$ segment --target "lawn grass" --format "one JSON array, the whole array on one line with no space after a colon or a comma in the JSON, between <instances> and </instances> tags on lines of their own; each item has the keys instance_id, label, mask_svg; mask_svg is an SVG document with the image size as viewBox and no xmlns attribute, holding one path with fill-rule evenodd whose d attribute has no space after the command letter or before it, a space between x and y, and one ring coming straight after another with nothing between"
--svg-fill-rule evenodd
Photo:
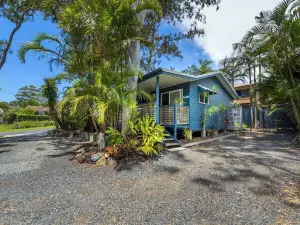
<instances>
[{"instance_id":1,"label":"lawn grass","mask_svg":"<svg viewBox=\"0 0 300 225\"><path fill-rule=\"evenodd\" d=\"M0 132L15 132L29 130L37 130L41 129L54 128L53 126L43 127L30 128L18 129L11 129L9 125L0 125Z\"/></svg>"}]
</instances>

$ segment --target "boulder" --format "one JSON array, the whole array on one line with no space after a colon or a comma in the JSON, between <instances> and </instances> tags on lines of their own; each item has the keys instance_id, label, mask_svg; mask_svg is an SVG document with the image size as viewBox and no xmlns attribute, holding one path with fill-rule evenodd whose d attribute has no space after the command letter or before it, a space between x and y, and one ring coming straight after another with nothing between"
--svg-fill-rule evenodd
<instances>
[{"instance_id":1,"label":"boulder","mask_svg":"<svg viewBox=\"0 0 300 225\"><path fill-rule=\"evenodd\" d=\"M92 154L91 156L91 160L92 162L96 162L101 158L103 154L101 153L95 153L97 154Z\"/></svg>"},{"instance_id":2,"label":"boulder","mask_svg":"<svg viewBox=\"0 0 300 225\"><path fill-rule=\"evenodd\" d=\"M106 164L106 160L104 156L102 156L96 163L97 166L104 166Z\"/></svg>"},{"instance_id":3,"label":"boulder","mask_svg":"<svg viewBox=\"0 0 300 225\"><path fill-rule=\"evenodd\" d=\"M118 161L112 158L110 158L106 161L106 165L113 167L116 167L118 163L116 162Z\"/></svg>"},{"instance_id":4,"label":"boulder","mask_svg":"<svg viewBox=\"0 0 300 225\"><path fill-rule=\"evenodd\" d=\"M77 154L75 158L76 158L79 163L84 163L86 159L85 155L81 153L80 153L78 154Z\"/></svg>"},{"instance_id":5,"label":"boulder","mask_svg":"<svg viewBox=\"0 0 300 225\"><path fill-rule=\"evenodd\" d=\"M85 152L87 153L84 153L85 161L86 163L90 163L91 161L91 155L93 155L89 152Z\"/></svg>"}]
</instances>

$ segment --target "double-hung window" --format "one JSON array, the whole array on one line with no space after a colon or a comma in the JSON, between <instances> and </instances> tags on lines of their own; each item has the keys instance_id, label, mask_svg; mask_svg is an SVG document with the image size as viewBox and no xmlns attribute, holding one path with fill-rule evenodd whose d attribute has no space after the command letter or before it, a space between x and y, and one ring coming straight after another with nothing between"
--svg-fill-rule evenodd
<instances>
[{"instance_id":1,"label":"double-hung window","mask_svg":"<svg viewBox=\"0 0 300 225\"><path fill-rule=\"evenodd\" d=\"M200 92L199 95L199 103L205 104L209 104L209 92Z\"/></svg>"}]
</instances>

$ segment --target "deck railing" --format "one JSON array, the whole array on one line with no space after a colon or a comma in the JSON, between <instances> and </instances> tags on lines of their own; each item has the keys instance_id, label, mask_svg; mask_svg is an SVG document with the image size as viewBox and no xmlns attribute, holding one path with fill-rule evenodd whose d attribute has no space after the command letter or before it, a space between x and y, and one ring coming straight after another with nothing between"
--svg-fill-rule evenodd
<instances>
[{"instance_id":1,"label":"deck railing","mask_svg":"<svg viewBox=\"0 0 300 225\"><path fill-rule=\"evenodd\" d=\"M163 125L173 125L175 124L174 117L174 106L161 106L160 109L160 123ZM184 125L189 124L189 108L190 107L186 106L177 105L176 108L176 117L177 125ZM155 103L148 103L146 104L139 104L138 107L141 116L145 116L147 115L153 117L155 120L156 116L156 108Z\"/></svg>"}]
</instances>

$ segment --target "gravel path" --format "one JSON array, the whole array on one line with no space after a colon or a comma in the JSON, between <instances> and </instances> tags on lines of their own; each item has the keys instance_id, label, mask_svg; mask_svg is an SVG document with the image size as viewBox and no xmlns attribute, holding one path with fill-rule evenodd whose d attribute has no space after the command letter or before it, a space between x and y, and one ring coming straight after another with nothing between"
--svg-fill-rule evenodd
<instances>
[{"instance_id":1,"label":"gravel path","mask_svg":"<svg viewBox=\"0 0 300 225\"><path fill-rule=\"evenodd\" d=\"M77 146L65 140L34 136L0 139L0 224L138 224L274 224L278 223L293 224L300 224L300 209L286 204L278 194L282 183L300 177L300 146L291 144L292 136L287 135L253 134L248 134L243 137L233 137L181 151L165 152L159 160L145 163L136 163L120 166L117 171L108 167L94 168L75 164L71 161L74 150Z\"/></svg>"}]
</instances>

